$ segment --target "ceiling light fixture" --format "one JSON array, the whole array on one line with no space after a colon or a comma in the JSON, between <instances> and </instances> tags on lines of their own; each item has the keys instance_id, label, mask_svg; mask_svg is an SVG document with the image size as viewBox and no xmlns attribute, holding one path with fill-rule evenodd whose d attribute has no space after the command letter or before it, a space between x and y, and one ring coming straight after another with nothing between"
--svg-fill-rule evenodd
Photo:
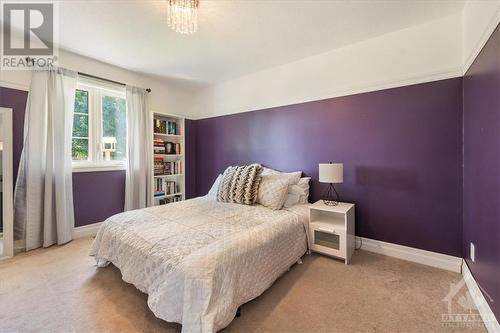
<instances>
[{"instance_id":1,"label":"ceiling light fixture","mask_svg":"<svg viewBox=\"0 0 500 333\"><path fill-rule=\"evenodd\" d=\"M199 0L168 0L167 13L167 25L175 31L179 33L186 34L191 34L197 31L197 12L199 4Z\"/></svg>"}]
</instances>

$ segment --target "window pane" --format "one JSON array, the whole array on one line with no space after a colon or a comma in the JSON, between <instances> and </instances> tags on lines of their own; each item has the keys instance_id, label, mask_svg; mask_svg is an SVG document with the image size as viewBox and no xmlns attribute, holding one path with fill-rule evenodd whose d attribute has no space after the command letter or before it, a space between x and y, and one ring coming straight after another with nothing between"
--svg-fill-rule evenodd
<instances>
[{"instance_id":1,"label":"window pane","mask_svg":"<svg viewBox=\"0 0 500 333\"><path fill-rule=\"evenodd\" d=\"M87 160L88 158L88 139L77 139L73 138L72 141L72 159L75 160Z\"/></svg>"},{"instance_id":2,"label":"window pane","mask_svg":"<svg viewBox=\"0 0 500 333\"><path fill-rule=\"evenodd\" d=\"M126 103L124 98L113 97L109 96L103 96L102 101L102 117L103 121L102 125L103 137L102 141L103 157L106 160L124 160L126 156Z\"/></svg>"},{"instance_id":3,"label":"window pane","mask_svg":"<svg viewBox=\"0 0 500 333\"><path fill-rule=\"evenodd\" d=\"M74 114L73 131L73 137L81 137L88 138L88 115L78 114Z\"/></svg>"},{"instance_id":4,"label":"window pane","mask_svg":"<svg viewBox=\"0 0 500 333\"><path fill-rule=\"evenodd\" d=\"M88 101L89 99L89 92L87 91L77 89L75 93L75 102L73 127L72 154L73 160L87 160L89 156L89 143L88 139L89 131L89 109L88 111L89 105Z\"/></svg>"},{"instance_id":5,"label":"window pane","mask_svg":"<svg viewBox=\"0 0 500 333\"><path fill-rule=\"evenodd\" d=\"M87 113L88 115L88 91L81 90L77 89L75 95L75 112L78 113Z\"/></svg>"}]
</instances>

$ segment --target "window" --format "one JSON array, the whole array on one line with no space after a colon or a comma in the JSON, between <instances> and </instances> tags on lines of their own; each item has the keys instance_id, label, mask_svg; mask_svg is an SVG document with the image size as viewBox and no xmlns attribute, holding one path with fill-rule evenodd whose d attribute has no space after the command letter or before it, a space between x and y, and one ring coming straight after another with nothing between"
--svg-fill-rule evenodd
<instances>
[{"instance_id":1,"label":"window","mask_svg":"<svg viewBox=\"0 0 500 333\"><path fill-rule=\"evenodd\" d=\"M72 150L73 168L87 171L91 169L97 170L115 168L123 168L125 164L127 147L126 106L124 87L102 83L94 80L79 79L75 95L75 102L72 141Z\"/></svg>"}]
</instances>

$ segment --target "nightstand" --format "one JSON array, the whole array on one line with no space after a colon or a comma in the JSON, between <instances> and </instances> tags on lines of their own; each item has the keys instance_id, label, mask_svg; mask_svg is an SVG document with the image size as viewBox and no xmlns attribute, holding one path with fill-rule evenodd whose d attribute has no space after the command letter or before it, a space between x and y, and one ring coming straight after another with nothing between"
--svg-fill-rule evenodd
<instances>
[{"instance_id":1,"label":"nightstand","mask_svg":"<svg viewBox=\"0 0 500 333\"><path fill-rule=\"evenodd\" d=\"M335 206L329 206L324 204L322 200L320 200L309 206L309 227L311 242L311 250L320 253L342 259L343 259L347 265L355 249L355 213L354 204L340 202Z\"/></svg>"}]
</instances>

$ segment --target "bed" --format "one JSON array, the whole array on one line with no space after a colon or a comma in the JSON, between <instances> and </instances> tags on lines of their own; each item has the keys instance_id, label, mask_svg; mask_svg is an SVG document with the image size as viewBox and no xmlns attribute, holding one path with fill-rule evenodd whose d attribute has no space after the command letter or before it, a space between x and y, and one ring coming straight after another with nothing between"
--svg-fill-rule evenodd
<instances>
[{"instance_id":1,"label":"bed","mask_svg":"<svg viewBox=\"0 0 500 333\"><path fill-rule=\"evenodd\" d=\"M259 296L282 274L303 256L307 249L307 205L301 204L283 210L272 210L260 205L251 206L231 203L220 203L206 196L180 202L122 213L112 216L103 223L90 250L101 268L111 263L120 269L124 281L131 283L148 296L148 306L157 317L167 321L181 323L183 332L215 332L229 325L235 316L239 306Z\"/></svg>"}]
</instances>

